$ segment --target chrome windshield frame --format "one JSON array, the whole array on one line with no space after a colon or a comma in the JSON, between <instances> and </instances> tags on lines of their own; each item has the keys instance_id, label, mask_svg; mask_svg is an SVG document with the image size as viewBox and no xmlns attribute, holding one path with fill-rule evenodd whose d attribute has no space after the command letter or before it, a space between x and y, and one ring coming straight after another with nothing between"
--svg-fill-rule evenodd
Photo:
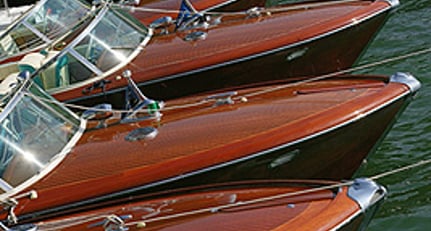
<instances>
[{"instance_id":1,"label":"chrome windshield frame","mask_svg":"<svg viewBox=\"0 0 431 231\"><path fill-rule=\"evenodd\" d=\"M20 51L16 53L4 56L0 56L0 60L9 57L19 56L28 52L28 51L42 49L57 39L51 39L47 36L41 32L28 22L29 18L31 18L41 7L45 5L48 0L41 0L35 4L22 15L7 27L0 35L0 40L7 36L9 34L15 29L21 25L22 25L35 35L37 37L43 41L42 43L34 43L38 45ZM79 4L83 5L83 8L87 8L89 13L91 11L91 6L85 4L80 0L74 0ZM60 34L58 37L62 37Z\"/></svg>"},{"instance_id":2,"label":"chrome windshield frame","mask_svg":"<svg viewBox=\"0 0 431 231\"><path fill-rule=\"evenodd\" d=\"M56 166L62 162L62 161L76 144L84 132L86 127L86 121L68 109L63 106L60 108L66 112L79 122L77 125L77 129L72 136L59 152L52 156L52 157L43 168L42 168L35 174L17 186L13 186L8 183L2 179L0 181L0 189L4 191L0 196L0 201L3 201L18 193L26 189L46 175L52 171ZM0 121L2 124L5 119L16 107L21 100L25 97L30 97L40 103L44 105L52 111L56 111L63 119L64 116L56 110L51 107L48 103L41 99L37 96L32 94L29 90L32 84L36 84L31 80L29 79L24 81L20 87L14 93L13 97L9 101L2 112L0 114Z\"/></svg>"},{"instance_id":3,"label":"chrome windshield frame","mask_svg":"<svg viewBox=\"0 0 431 231\"><path fill-rule=\"evenodd\" d=\"M29 23L25 20L22 22L22 26L23 25L33 33L40 38L46 43L49 43L53 41L50 39L38 30L35 28Z\"/></svg>"},{"instance_id":4,"label":"chrome windshield frame","mask_svg":"<svg viewBox=\"0 0 431 231\"><path fill-rule=\"evenodd\" d=\"M69 53L87 68L95 74L97 75L88 79L61 87L54 88L45 90L51 94L58 93L70 90L71 89L80 87L95 82L99 81L109 75L119 70L132 60L143 50L145 46L150 40L153 34L153 30L143 25L142 25L148 31L144 31L138 26L120 14L115 12L117 11L111 8L111 6L109 3L105 3L91 23L87 27L86 29L62 50L55 57L40 69L35 72L33 76L37 75L41 70L46 68L58 59L63 56ZM98 26L102 19L106 16L107 12L113 12L115 15L141 33L145 33L145 37L139 45L131 52L129 56L107 71L105 72L101 70L73 49L84 39L90 34L92 30Z\"/></svg>"}]
</instances>

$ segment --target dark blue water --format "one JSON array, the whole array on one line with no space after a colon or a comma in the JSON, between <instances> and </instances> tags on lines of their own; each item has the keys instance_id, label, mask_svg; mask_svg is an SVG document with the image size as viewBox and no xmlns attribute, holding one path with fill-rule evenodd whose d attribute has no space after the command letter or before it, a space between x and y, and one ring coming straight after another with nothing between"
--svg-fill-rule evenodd
<instances>
[{"instance_id":1,"label":"dark blue water","mask_svg":"<svg viewBox=\"0 0 431 231\"><path fill-rule=\"evenodd\" d=\"M370 176L423 160L431 159L431 52L366 70L362 73L392 74L397 71L410 72L422 82L422 88L379 147L370 157L359 172L358 176ZM389 192L388 198L378 212L369 226L369 230L431 230L431 164L379 179L378 182L386 186ZM390 17L361 60L360 64L374 62L411 53L417 51L431 48L431 0L403 0L397 9Z\"/></svg>"}]
</instances>

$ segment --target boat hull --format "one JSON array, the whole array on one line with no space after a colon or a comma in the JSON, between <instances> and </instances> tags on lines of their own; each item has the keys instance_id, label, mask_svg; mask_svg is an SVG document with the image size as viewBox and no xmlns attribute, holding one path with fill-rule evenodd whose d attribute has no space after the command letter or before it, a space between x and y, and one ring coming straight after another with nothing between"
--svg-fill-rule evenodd
<instances>
[{"instance_id":1,"label":"boat hull","mask_svg":"<svg viewBox=\"0 0 431 231\"><path fill-rule=\"evenodd\" d=\"M247 85L251 85L271 81L296 81L332 73L350 68L360 56L386 19L388 12L379 15L354 27L343 30L335 31L322 36L318 36L307 41L301 41L294 44L236 59L210 66L181 73L171 74L153 80L148 83L139 81L139 77L140 73L139 69L133 69L133 65L129 66L133 73L143 92L154 98L167 99L176 98L205 91L221 89L228 87L237 87Z\"/></svg>"},{"instance_id":2,"label":"boat hull","mask_svg":"<svg viewBox=\"0 0 431 231\"><path fill-rule=\"evenodd\" d=\"M374 149L410 100L415 88L383 77L349 77L294 85L278 85L247 89L239 92L234 104L220 98L214 106L211 100L195 103L201 96L170 101L171 109L165 111L161 121L129 123L112 126L105 126L86 132L77 145L62 163L51 173L32 186L27 190L36 190L42 199L27 204L15 212L24 220L40 218L85 205L95 204L114 198L211 183L221 183L245 180L295 179L333 179L340 180L350 178L365 159ZM158 132L153 138L131 141L127 138L133 130L154 125Z\"/></svg>"},{"instance_id":3,"label":"boat hull","mask_svg":"<svg viewBox=\"0 0 431 231\"><path fill-rule=\"evenodd\" d=\"M296 81L348 69L354 64L384 23L390 11L387 3L380 2L376 8L369 7L371 12L364 13L354 12L363 17L361 22L346 25L342 24L352 20L343 18L343 23L332 21L324 25L326 29L316 26L307 27L309 22L296 22L291 25L284 25L290 21L288 13L286 19L278 15L275 19L281 21L273 22L272 18L261 21L248 19L247 23L238 27L219 28L209 30L207 39L190 44L179 39L177 35L165 36L155 36L141 53L130 63L113 74L103 77L110 82L105 84L103 90L91 84L84 85L78 88L72 87L50 92L59 100L82 104L87 106L108 101L118 108L124 105L123 95L127 81L118 77L125 70L132 70L133 78L145 94L154 99L166 100L203 92L225 88L259 84L263 82ZM296 26L301 26L301 33L296 32L299 36L293 36L295 30L285 36L273 34L279 29L281 33L286 33ZM259 38L260 43L250 42L249 36L257 31L260 33ZM220 50L213 49L220 46ZM281 28L286 27L286 32Z\"/></svg>"},{"instance_id":4,"label":"boat hull","mask_svg":"<svg viewBox=\"0 0 431 231\"><path fill-rule=\"evenodd\" d=\"M376 209L385 198L386 190L381 186L369 180L359 179L354 182L355 186L338 186L337 182L307 181L303 182L287 181L250 181L227 184L220 184L181 189L159 193L148 196L132 197L100 205L101 208L47 220L33 224L42 230L99 230L103 227L117 228L121 227L130 230L160 230L168 229L181 230L236 230L240 227L245 230L361 230L367 226L367 220L363 220L364 216L372 217ZM351 190L361 190L359 196ZM252 219L252 217L259 217L259 219ZM364 201L367 205L363 206Z\"/></svg>"},{"instance_id":5,"label":"boat hull","mask_svg":"<svg viewBox=\"0 0 431 231\"><path fill-rule=\"evenodd\" d=\"M402 98L357 121L352 121L335 129L331 128L318 134L314 134L288 144L283 144L278 147L248 156L242 160L237 160L217 166L183 175L181 177L169 180L160 185L155 184L155 188L147 187L151 191L156 191L173 188L204 184L209 178L213 182L226 182L248 179L317 179L338 180L351 178L367 156L378 146L380 141L389 129L397 116L403 109L409 98Z\"/></svg>"}]
</instances>

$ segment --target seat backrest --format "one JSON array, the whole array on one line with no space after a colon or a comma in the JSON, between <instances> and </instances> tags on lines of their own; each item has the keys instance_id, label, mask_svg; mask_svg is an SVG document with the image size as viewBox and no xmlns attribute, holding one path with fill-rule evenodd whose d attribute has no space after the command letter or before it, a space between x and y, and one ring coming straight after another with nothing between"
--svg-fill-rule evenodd
<instances>
[{"instance_id":1,"label":"seat backrest","mask_svg":"<svg viewBox=\"0 0 431 231\"><path fill-rule=\"evenodd\" d=\"M42 65L46 58L44 54L33 52L35 53L30 53L26 55L19 61L18 62L18 66L19 72L28 71L31 73L35 72L35 70L39 69ZM33 78L34 82L43 88L44 88L41 78L37 76Z\"/></svg>"},{"instance_id":2,"label":"seat backrest","mask_svg":"<svg viewBox=\"0 0 431 231\"><path fill-rule=\"evenodd\" d=\"M19 61L18 62L18 67L20 72L24 71L28 71L31 73L40 68L43 63L45 59L45 55L38 53L34 52L36 53L30 53L26 55Z\"/></svg>"},{"instance_id":3,"label":"seat backrest","mask_svg":"<svg viewBox=\"0 0 431 231\"><path fill-rule=\"evenodd\" d=\"M68 58L65 54L65 56L60 57L55 63L51 65L42 72L41 73L41 77L44 88L45 89L57 88L58 87L69 85L69 77L68 62ZM51 51L49 52L48 52L46 61L48 61L53 57L59 53L56 51Z\"/></svg>"},{"instance_id":4,"label":"seat backrest","mask_svg":"<svg viewBox=\"0 0 431 231\"><path fill-rule=\"evenodd\" d=\"M62 57L57 61L55 73L56 79L56 85L57 87L70 85L69 84L69 79L70 79L69 75L68 62L68 58L66 55Z\"/></svg>"}]
</instances>

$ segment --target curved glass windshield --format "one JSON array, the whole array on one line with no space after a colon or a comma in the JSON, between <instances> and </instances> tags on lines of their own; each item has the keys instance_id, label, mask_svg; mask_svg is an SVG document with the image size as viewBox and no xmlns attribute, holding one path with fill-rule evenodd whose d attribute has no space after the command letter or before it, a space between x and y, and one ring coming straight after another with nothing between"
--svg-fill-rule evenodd
<instances>
[{"instance_id":1,"label":"curved glass windshield","mask_svg":"<svg viewBox=\"0 0 431 231\"><path fill-rule=\"evenodd\" d=\"M54 103L50 103L40 98L53 99L39 89L36 85L32 84L29 92L25 90L17 93L10 105L11 109L7 108L2 112L8 115L2 115L2 119L0 123L0 164L1 190L6 191L22 183L38 173L43 168L48 164L53 157L60 153L78 130L80 125L79 119L70 111Z\"/></svg>"},{"instance_id":2,"label":"curved glass windshield","mask_svg":"<svg viewBox=\"0 0 431 231\"><path fill-rule=\"evenodd\" d=\"M110 70L121 63L126 61L130 56L144 41L148 37L147 29L142 25L134 24L123 15L111 9L101 13L103 15L96 25L91 26L92 29L72 42L72 46L66 48L63 54L55 59L57 60L44 68L38 72L38 78L40 78L40 85L45 89L50 89L65 86L83 81L102 74ZM50 52L55 54L55 51Z\"/></svg>"},{"instance_id":3,"label":"curved glass windshield","mask_svg":"<svg viewBox=\"0 0 431 231\"><path fill-rule=\"evenodd\" d=\"M95 65L102 71L106 71L118 64L131 54L140 44L144 39L146 35L141 33L132 27L126 22L122 20L112 12L108 11L106 14L92 31L77 45L74 48L79 54Z\"/></svg>"},{"instance_id":4,"label":"curved glass windshield","mask_svg":"<svg viewBox=\"0 0 431 231\"><path fill-rule=\"evenodd\" d=\"M28 49L35 48L41 45L49 42L63 35L81 22L79 21L91 10L88 6L79 0L46 0L37 5L32 9L30 14L27 16L10 30L0 36L0 58L12 55Z\"/></svg>"}]
</instances>

